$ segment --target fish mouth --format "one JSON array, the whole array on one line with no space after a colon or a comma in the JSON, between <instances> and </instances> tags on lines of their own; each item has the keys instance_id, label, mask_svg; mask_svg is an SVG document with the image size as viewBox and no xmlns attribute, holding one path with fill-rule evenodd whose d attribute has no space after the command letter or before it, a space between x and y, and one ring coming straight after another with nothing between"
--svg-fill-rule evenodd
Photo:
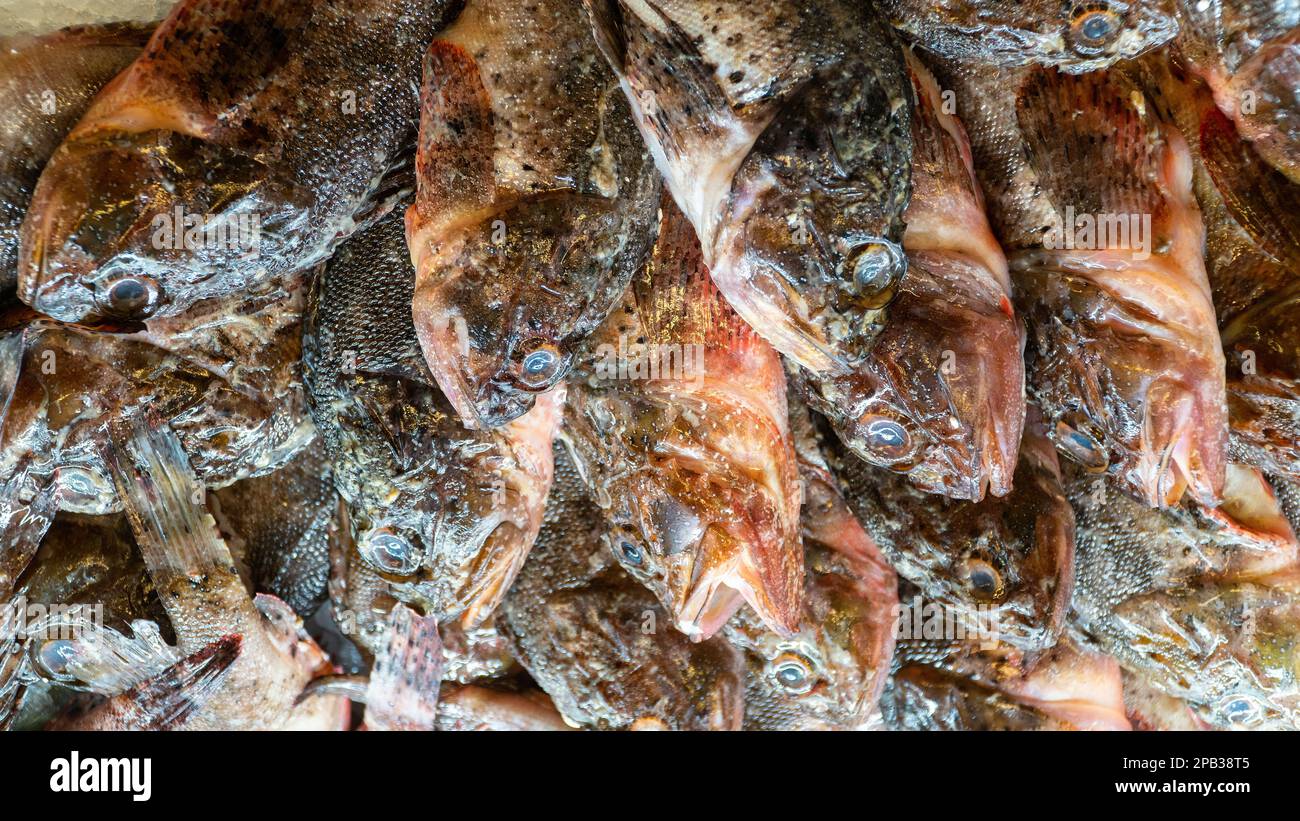
<instances>
[{"instance_id":1,"label":"fish mouth","mask_svg":"<svg viewBox=\"0 0 1300 821\"><path fill-rule=\"evenodd\" d=\"M775 544L752 540L741 542L718 526L711 524L700 543L697 555L678 563L670 569L668 581L672 612L677 628L697 642L706 640L716 633L743 603L747 603L769 628L784 636L792 635L799 627L802 614L803 576L802 549L796 537L791 544Z\"/></svg>"},{"instance_id":2,"label":"fish mouth","mask_svg":"<svg viewBox=\"0 0 1300 821\"><path fill-rule=\"evenodd\" d=\"M1176 504L1188 492L1201 504L1214 507L1222 499L1227 466L1225 461L1226 425L1218 432L1202 418L1196 393L1176 384L1158 382L1148 391L1141 444L1130 476L1149 506L1165 508Z\"/></svg>"}]
</instances>

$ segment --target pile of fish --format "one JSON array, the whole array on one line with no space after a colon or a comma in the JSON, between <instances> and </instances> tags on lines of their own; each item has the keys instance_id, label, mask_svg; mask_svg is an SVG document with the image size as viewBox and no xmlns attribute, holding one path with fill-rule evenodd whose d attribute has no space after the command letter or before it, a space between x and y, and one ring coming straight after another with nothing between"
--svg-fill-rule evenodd
<instances>
[{"instance_id":1,"label":"pile of fish","mask_svg":"<svg viewBox=\"0 0 1300 821\"><path fill-rule=\"evenodd\" d=\"M18 729L1300 729L1300 0L181 0L162 22L89 25L0 41L0 726Z\"/></svg>"}]
</instances>

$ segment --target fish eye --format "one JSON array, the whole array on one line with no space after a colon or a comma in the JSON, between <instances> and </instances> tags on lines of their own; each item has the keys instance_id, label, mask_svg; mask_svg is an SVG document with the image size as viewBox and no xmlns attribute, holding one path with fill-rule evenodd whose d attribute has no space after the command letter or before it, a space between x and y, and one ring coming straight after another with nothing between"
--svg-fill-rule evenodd
<instances>
[{"instance_id":1,"label":"fish eye","mask_svg":"<svg viewBox=\"0 0 1300 821\"><path fill-rule=\"evenodd\" d=\"M771 675L776 684L788 693L795 695L805 694L812 689L813 681L812 665L808 660L797 654L791 653L785 653L778 657L771 666Z\"/></svg>"},{"instance_id":2,"label":"fish eye","mask_svg":"<svg viewBox=\"0 0 1300 821\"><path fill-rule=\"evenodd\" d=\"M160 292L158 285L151 277L130 275L112 280L105 285L100 303L106 311L119 317L132 318L143 318L152 313L156 306Z\"/></svg>"},{"instance_id":3,"label":"fish eye","mask_svg":"<svg viewBox=\"0 0 1300 821\"><path fill-rule=\"evenodd\" d=\"M1072 13L1070 27L1071 38L1076 50L1085 54L1094 53L1108 46L1120 34L1122 19L1106 2L1084 4L1076 7Z\"/></svg>"},{"instance_id":4,"label":"fish eye","mask_svg":"<svg viewBox=\"0 0 1300 821\"><path fill-rule=\"evenodd\" d=\"M1062 420L1055 427L1055 440L1058 448L1090 472L1102 472L1109 466L1109 455L1097 440L1088 434L1074 428Z\"/></svg>"},{"instance_id":5,"label":"fish eye","mask_svg":"<svg viewBox=\"0 0 1300 821\"><path fill-rule=\"evenodd\" d=\"M886 294L901 276L903 265L903 256L892 243L874 241L855 247L848 253L844 269L852 278L854 286L864 295Z\"/></svg>"},{"instance_id":6,"label":"fish eye","mask_svg":"<svg viewBox=\"0 0 1300 821\"><path fill-rule=\"evenodd\" d=\"M58 680L65 681L71 678L68 668L77 655L76 647L74 643L65 639L52 639L44 642L35 648L34 658L41 672L48 677Z\"/></svg>"},{"instance_id":7,"label":"fish eye","mask_svg":"<svg viewBox=\"0 0 1300 821\"><path fill-rule=\"evenodd\" d=\"M910 453L911 438L906 429L897 421L882 417L869 419L863 427L864 445L880 458L893 461L906 457Z\"/></svg>"},{"instance_id":8,"label":"fish eye","mask_svg":"<svg viewBox=\"0 0 1300 821\"><path fill-rule=\"evenodd\" d=\"M624 539L619 542L619 550L623 557L630 563L635 566L640 566L644 558L641 549L627 539Z\"/></svg>"},{"instance_id":9,"label":"fish eye","mask_svg":"<svg viewBox=\"0 0 1300 821\"><path fill-rule=\"evenodd\" d=\"M981 559L969 559L966 565L966 578L971 590L975 597L984 600L995 600L1001 597L1003 593L1003 581L1000 573L989 563Z\"/></svg>"},{"instance_id":10,"label":"fish eye","mask_svg":"<svg viewBox=\"0 0 1300 821\"><path fill-rule=\"evenodd\" d=\"M56 480L62 492L70 499L76 499L92 501L96 499L103 493L108 491L109 485L106 479L96 471L83 465L71 465L58 468L56 472Z\"/></svg>"},{"instance_id":11,"label":"fish eye","mask_svg":"<svg viewBox=\"0 0 1300 821\"><path fill-rule=\"evenodd\" d=\"M359 545L358 550L364 561L381 572L396 575L412 575L419 567L423 558L421 552L417 550L413 539L391 527L382 527L370 532Z\"/></svg>"},{"instance_id":12,"label":"fish eye","mask_svg":"<svg viewBox=\"0 0 1300 821\"><path fill-rule=\"evenodd\" d=\"M518 378L523 387L541 390L549 388L560 374L564 365L564 359L556 347L546 342L536 341L523 347L524 353L518 365Z\"/></svg>"}]
</instances>

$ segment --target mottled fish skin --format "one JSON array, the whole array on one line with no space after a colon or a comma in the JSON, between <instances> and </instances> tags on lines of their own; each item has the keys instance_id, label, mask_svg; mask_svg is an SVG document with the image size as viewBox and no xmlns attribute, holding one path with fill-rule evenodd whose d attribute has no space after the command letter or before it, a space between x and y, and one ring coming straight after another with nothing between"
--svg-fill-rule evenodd
<instances>
[{"instance_id":1,"label":"mottled fish skin","mask_svg":"<svg viewBox=\"0 0 1300 821\"><path fill-rule=\"evenodd\" d=\"M791 405L791 427L796 439L804 488L802 527L806 569L804 612L797 632L788 638L766 628L749 608L744 608L726 625L725 634L732 643L745 650L747 666L745 728L756 730L853 730L864 724L875 705L886 680L894 650L899 581L879 550L848 509L820 451L820 440L805 409Z\"/></svg>"},{"instance_id":2,"label":"mottled fish skin","mask_svg":"<svg viewBox=\"0 0 1300 821\"><path fill-rule=\"evenodd\" d=\"M339 503L330 464L322 440L316 439L284 467L264 476L247 479L211 493L207 499L221 531L237 562L246 568L253 589L275 595L291 606L300 617L308 619L325 598L329 572L329 542L332 528L337 527Z\"/></svg>"},{"instance_id":3,"label":"mottled fish skin","mask_svg":"<svg viewBox=\"0 0 1300 821\"><path fill-rule=\"evenodd\" d=\"M1204 229L1193 191L1189 147L1176 128L1163 120L1136 84L1117 70L1074 76L1043 68L969 71L947 64L940 73L945 87L955 89L958 111L967 128L995 230L1007 250L1019 305L1030 326L1029 391L1042 407L1057 447L1093 470L1110 472L1153 506L1173 505L1187 492L1211 505L1221 493L1226 462L1225 366L1203 255Z\"/></svg>"},{"instance_id":4,"label":"mottled fish skin","mask_svg":"<svg viewBox=\"0 0 1300 821\"><path fill-rule=\"evenodd\" d=\"M1267 161L1296 183L1300 183L1300 5L1292 0L1178 0L1184 28L1177 47L1208 84L1219 107L1233 122L1241 133Z\"/></svg>"},{"instance_id":5,"label":"mottled fish skin","mask_svg":"<svg viewBox=\"0 0 1300 821\"><path fill-rule=\"evenodd\" d=\"M385 174L409 158L416 123L419 56L456 3L445 0L184 0L161 23L142 55L103 90L49 161L36 188L20 239L19 295L34 308L64 321L179 313L200 299L248 290L321 261L362 221L362 212L387 207L372 201ZM180 240L186 217L218 222L234 234Z\"/></svg>"},{"instance_id":6,"label":"mottled fish skin","mask_svg":"<svg viewBox=\"0 0 1300 821\"><path fill-rule=\"evenodd\" d=\"M17 283L19 231L38 179L48 159L81 117L98 90L135 59L151 34L153 26L124 23L72 27L41 36L20 36L0 38L0 109L8 113L0 125L0 293L9 293Z\"/></svg>"},{"instance_id":7,"label":"mottled fish skin","mask_svg":"<svg viewBox=\"0 0 1300 821\"><path fill-rule=\"evenodd\" d=\"M1092 2L1063 2L1059 0L876 0L876 5L894 26L920 45L944 57L959 60L977 72L982 65L1016 66L1035 63L1075 73L1104 69L1118 61L1130 59L1173 40L1180 30L1174 0L1096 0Z\"/></svg>"},{"instance_id":8,"label":"mottled fish skin","mask_svg":"<svg viewBox=\"0 0 1300 821\"><path fill-rule=\"evenodd\" d=\"M1189 503L1167 511L1150 510L1094 477L1071 476L1066 486L1078 515L1078 562L1074 617L1078 625L1129 671L1149 685L1193 705L1201 719L1219 728L1294 728L1300 725L1300 568L1296 538L1265 478L1254 469L1231 465L1222 505L1218 509L1196 508Z\"/></svg>"},{"instance_id":9,"label":"mottled fish skin","mask_svg":"<svg viewBox=\"0 0 1300 821\"><path fill-rule=\"evenodd\" d=\"M986 491L1001 497L1009 492L1024 421L1023 331L1014 311L1006 259L985 217L983 199L971 165L970 147L964 131L928 70L911 54L908 68L914 86L912 200L904 216L908 224L903 244L910 264L890 309L890 319L868 356L847 375L807 379L809 397L814 407L831 419L842 440L860 457L876 465L907 474L917 487L955 498L981 500Z\"/></svg>"},{"instance_id":10,"label":"mottled fish skin","mask_svg":"<svg viewBox=\"0 0 1300 821\"><path fill-rule=\"evenodd\" d=\"M19 465L27 463L29 484L39 477L53 476L59 487L61 509L100 515L123 509L102 460L107 424L145 406L169 421L184 444L190 462L207 487L219 487L278 468L315 436L300 375L301 333L305 296L301 277L261 293L202 301L180 316L152 319L142 324L95 330L36 317L10 333L21 351L0 430L0 473L15 477Z\"/></svg>"},{"instance_id":11,"label":"mottled fish skin","mask_svg":"<svg viewBox=\"0 0 1300 821\"><path fill-rule=\"evenodd\" d=\"M1227 365L1227 401L1231 428L1229 450L1233 459L1254 465L1268 473L1300 477L1300 324L1294 319L1300 292L1300 189L1266 163L1219 110L1207 85L1179 62L1152 57L1131 67L1153 104L1182 131L1191 149L1194 187L1206 227L1206 262Z\"/></svg>"},{"instance_id":12,"label":"mottled fish skin","mask_svg":"<svg viewBox=\"0 0 1300 821\"><path fill-rule=\"evenodd\" d=\"M900 46L893 34L863 3L835 0L584 0L601 46L634 109L636 121L677 204L697 230L713 280L738 313L783 354L817 375L844 374L865 356L885 320L886 307L908 263L902 249L903 215L911 192L911 93Z\"/></svg>"},{"instance_id":13,"label":"mottled fish skin","mask_svg":"<svg viewBox=\"0 0 1300 821\"><path fill-rule=\"evenodd\" d=\"M320 275L304 333L304 368L313 414L334 467L335 483L348 505L351 554L367 564L350 563L348 574L384 574L376 584L391 605L395 597L442 621L459 618L472 627L486 620L509 587L536 536L551 478L551 442L559 423L563 389L544 394L530 413L498 429L472 431L463 426L422 359L410 313L416 274L407 255L401 214L396 211L346 242ZM359 577L354 592L365 587Z\"/></svg>"},{"instance_id":14,"label":"mottled fish skin","mask_svg":"<svg viewBox=\"0 0 1300 821\"><path fill-rule=\"evenodd\" d=\"M1054 730L1123 731L1132 729L1125 712L1120 668L1114 659L1065 637L1059 644L1019 668L999 669L976 657L967 661L967 670L912 663L903 665L892 677L881 704L885 726L898 730Z\"/></svg>"},{"instance_id":15,"label":"mottled fish skin","mask_svg":"<svg viewBox=\"0 0 1300 821\"><path fill-rule=\"evenodd\" d=\"M800 543L798 470L789 431L785 377L778 354L731 309L708 275L694 231L666 195L657 244L649 261L609 320L590 340L590 348L572 377L564 428L583 473L616 533L610 544L625 570L652 590L679 629L693 636L710 637L745 600L772 630L787 633L798 628L804 584L803 551Z\"/></svg>"},{"instance_id":16,"label":"mottled fish skin","mask_svg":"<svg viewBox=\"0 0 1300 821\"><path fill-rule=\"evenodd\" d=\"M899 574L919 588L922 606L936 605L968 625L986 624L992 619L1002 642L1023 652L1051 648L1063 629L1073 587L1075 518L1062 490L1058 457L1033 413L1023 439L1012 493L1003 498L987 497L977 504L924 493L899 476L878 471L847 453L840 453L832 462L849 506Z\"/></svg>"},{"instance_id":17,"label":"mottled fish skin","mask_svg":"<svg viewBox=\"0 0 1300 821\"><path fill-rule=\"evenodd\" d=\"M418 275L413 314L423 352L440 387L468 427L494 427L519 417L533 406L537 396L556 387L568 371L578 345L607 317L642 261L652 240L660 182L614 77L600 57L582 11L573 0L470 0L464 13L436 39L425 58L417 168L419 195L407 215L407 236Z\"/></svg>"},{"instance_id":18,"label":"mottled fish skin","mask_svg":"<svg viewBox=\"0 0 1300 821\"><path fill-rule=\"evenodd\" d=\"M744 712L744 665L742 653L719 636L695 642L673 628L673 618L646 589L623 570L610 554L608 527L567 452L556 446L556 482L547 505L545 522L531 557L499 611L498 624L521 664L551 698L568 723L590 729L689 730L740 730Z\"/></svg>"}]
</instances>

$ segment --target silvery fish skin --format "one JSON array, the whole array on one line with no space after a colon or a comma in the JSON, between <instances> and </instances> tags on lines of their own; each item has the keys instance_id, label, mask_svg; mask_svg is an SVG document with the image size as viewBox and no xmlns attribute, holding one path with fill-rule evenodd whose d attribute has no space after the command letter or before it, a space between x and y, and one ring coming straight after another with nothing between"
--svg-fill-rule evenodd
<instances>
[{"instance_id":1,"label":"silvery fish skin","mask_svg":"<svg viewBox=\"0 0 1300 821\"><path fill-rule=\"evenodd\" d=\"M675 200L699 236L712 277L735 310L784 355L816 375L844 374L861 361L885 321L885 309L908 265L902 248L903 216L911 192L910 89L900 47L892 32L861 3L841 0L585 0L602 51L619 76L640 129Z\"/></svg>"},{"instance_id":2,"label":"silvery fish skin","mask_svg":"<svg viewBox=\"0 0 1300 821\"><path fill-rule=\"evenodd\" d=\"M58 507L57 490L52 482L47 482L25 501L20 495L23 476L10 478L0 485L0 599L0 730L11 727L25 691L26 656L20 650L18 600L15 596L22 574L27 570L54 518Z\"/></svg>"},{"instance_id":3,"label":"silvery fish skin","mask_svg":"<svg viewBox=\"0 0 1300 821\"><path fill-rule=\"evenodd\" d=\"M1123 731L1132 729L1124 708L1121 670L1115 660L1066 637L1056 646L1020 666L1013 664L1006 669L977 656L965 660L965 670L909 662L895 672L881 704L886 727L901 730L1058 730Z\"/></svg>"},{"instance_id":4,"label":"silvery fish skin","mask_svg":"<svg viewBox=\"0 0 1300 821\"><path fill-rule=\"evenodd\" d=\"M1266 479L1253 468L1231 465L1223 504L1218 509L1183 507L1166 511L1149 510L1094 477L1074 476L1067 485L1079 522L1077 583L1074 607L1076 623L1129 671L1163 692L1192 704L1203 721L1220 728L1292 728L1300 726L1300 568L1295 534Z\"/></svg>"},{"instance_id":5,"label":"silvery fish skin","mask_svg":"<svg viewBox=\"0 0 1300 821\"><path fill-rule=\"evenodd\" d=\"M108 460L113 481L122 499L141 554L177 638L177 649L191 659L216 645L233 658L211 692L187 714L163 716L177 719L166 726L182 729L343 729L349 713L344 699L329 696L298 703L298 697L311 680L332 670L322 650L303 632L302 623L285 602L267 594L249 594L205 504L191 491L199 481L188 463L178 437L160 419L143 414L116 421L110 428ZM111 705L77 719L83 724L115 726L121 717Z\"/></svg>"},{"instance_id":6,"label":"silvery fish skin","mask_svg":"<svg viewBox=\"0 0 1300 821\"><path fill-rule=\"evenodd\" d=\"M103 455L107 424L145 406L169 420L183 442L194 469L207 487L218 487L280 467L315 436L299 374L304 288L301 279L290 279L260 293L210 300L194 305L185 315L96 330L31 316L4 334L16 362L6 378L7 410L0 427L0 471L9 476L25 475L25 488L52 475L58 487L61 508L93 515L121 510L121 503L109 479Z\"/></svg>"},{"instance_id":7,"label":"silvery fish skin","mask_svg":"<svg viewBox=\"0 0 1300 821\"><path fill-rule=\"evenodd\" d=\"M240 292L322 261L372 206L381 178L409 154L416 117L419 56L454 4L442 0L326 0L185 0L161 23L142 55L103 90L48 163L35 190L20 240L19 295L33 308L63 321L180 313L200 299Z\"/></svg>"},{"instance_id":8,"label":"silvery fish skin","mask_svg":"<svg viewBox=\"0 0 1300 821\"><path fill-rule=\"evenodd\" d=\"M849 454L840 453L832 462L849 506L901 577L918 587L922 607L937 606L969 626L993 624L1002 642L1024 653L1052 647L1063 629L1073 587L1075 518L1062 490L1060 468L1055 451L1036 419L1031 419L1022 442L1013 492L1004 498L987 497L980 503L947 499L918 490L901 477L877 471Z\"/></svg>"},{"instance_id":9,"label":"silvery fish skin","mask_svg":"<svg viewBox=\"0 0 1300 821\"><path fill-rule=\"evenodd\" d=\"M413 313L422 348L437 382L468 427L494 427L516 418L532 407L537 395L555 388L568 371L577 348L612 310L652 242L659 180L614 77L599 56L581 9L569 0L470 0L462 16L436 39L425 58L417 168L418 197L406 216L411 257L418 271Z\"/></svg>"},{"instance_id":10,"label":"silvery fish skin","mask_svg":"<svg viewBox=\"0 0 1300 821\"><path fill-rule=\"evenodd\" d=\"M768 629L745 607L724 628L728 640L745 650L747 667L745 725L746 730L857 729L867 720L883 688L893 654L898 603L898 580L881 553L848 509L820 452L820 443L805 410L792 406L791 430L795 431L804 488L802 527L806 569L804 613L797 632L788 638Z\"/></svg>"},{"instance_id":11,"label":"silvery fish skin","mask_svg":"<svg viewBox=\"0 0 1300 821\"><path fill-rule=\"evenodd\" d=\"M498 614L499 628L511 643L515 656L548 695L568 722L588 729L693 730L740 730L744 712L744 666L742 654L719 636L695 642L673 628L671 616L641 584L624 572L609 551L607 526L567 453L556 448L556 482L546 508L546 520L532 555Z\"/></svg>"},{"instance_id":12,"label":"silvery fish skin","mask_svg":"<svg viewBox=\"0 0 1300 821\"><path fill-rule=\"evenodd\" d=\"M729 306L710 279L691 225L665 196L658 241L647 267L636 277L622 305L590 340L590 351L571 380L564 429L584 476L615 531L610 543L625 570L652 590L682 632L708 638L746 601L770 628L786 634L798 628L804 584L803 550L800 544L798 468L789 429L785 377L779 357Z\"/></svg>"},{"instance_id":13,"label":"silvery fish skin","mask_svg":"<svg viewBox=\"0 0 1300 821\"><path fill-rule=\"evenodd\" d=\"M47 160L84 113L92 98L103 86L137 57L152 31L152 26L127 23L73 27L42 36L0 38L0 109L8 112L0 131L0 293L7 293L16 286L19 233L34 188Z\"/></svg>"},{"instance_id":14,"label":"silvery fish skin","mask_svg":"<svg viewBox=\"0 0 1300 821\"><path fill-rule=\"evenodd\" d=\"M348 507L351 562L346 573L361 574L352 591L360 591L368 584L391 605L394 596L443 621L458 617L471 627L485 621L507 590L536 536L551 478L551 442L559 422L563 389L543 395L530 413L496 430L465 429L422 359L410 310L416 274L407 255L401 213L394 212L348 241L320 274L304 332L304 369L313 414L334 467L335 482Z\"/></svg>"},{"instance_id":15,"label":"silvery fish skin","mask_svg":"<svg viewBox=\"0 0 1300 821\"><path fill-rule=\"evenodd\" d=\"M496 627L496 616L494 615L482 624L474 628L466 628L454 621L440 625L440 634L443 647L444 665L443 680L468 684L500 679L518 671L519 667L510 654L509 643Z\"/></svg>"},{"instance_id":16,"label":"silvery fish skin","mask_svg":"<svg viewBox=\"0 0 1300 821\"><path fill-rule=\"evenodd\" d=\"M1186 493L1212 505L1222 492L1226 462L1225 364L1202 251L1205 232L1193 192L1189 148L1175 126L1163 120L1136 84L1116 70L1073 76L1042 68L969 71L946 64L940 74L945 86L956 90L958 113L966 124L995 230L1007 251L1020 306L1030 325L1029 391L1042 407L1053 441L1068 455L1095 471L1108 471L1154 506L1173 505Z\"/></svg>"},{"instance_id":17,"label":"silvery fish skin","mask_svg":"<svg viewBox=\"0 0 1300 821\"><path fill-rule=\"evenodd\" d=\"M1193 165L1193 183L1206 228L1206 264L1227 364L1227 400L1231 426L1230 451L1233 459L1255 465L1269 474L1300 476L1300 328L1293 318L1300 284L1300 188L1266 163L1215 104L1210 88L1180 61L1150 58L1142 60L1131 68L1149 98L1165 118L1176 123L1189 144Z\"/></svg>"},{"instance_id":18,"label":"silvery fish skin","mask_svg":"<svg viewBox=\"0 0 1300 821\"><path fill-rule=\"evenodd\" d=\"M980 65L1014 66L1034 63L1058 67L1071 73L1098 70L1170 42L1180 31L1174 0L1099 0L1095 2L1062 2L1058 0L878 0L876 4L891 23L919 44L944 57L961 61L977 72Z\"/></svg>"},{"instance_id":19,"label":"silvery fish skin","mask_svg":"<svg viewBox=\"0 0 1300 821\"><path fill-rule=\"evenodd\" d=\"M238 563L247 570L247 577L254 589L275 595L293 608L300 617L308 619L325 598L329 572L329 543L332 529L337 527L339 501L324 444L317 438L282 468L266 475L247 479L209 493L208 502L222 534Z\"/></svg>"},{"instance_id":20,"label":"silvery fish skin","mask_svg":"<svg viewBox=\"0 0 1300 821\"><path fill-rule=\"evenodd\" d=\"M1232 120L1241 134L1264 158L1294 182L1300 183L1300 82L1300 6L1292 0L1178 0L1184 28L1178 47L1208 84L1220 109Z\"/></svg>"},{"instance_id":21,"label":"silvery fish skin","mask_svg":"<svg viewBox=\"0 0 1300 821\"><path fill-rule=\"evenodd\" d=\"M876 465L907 474L917 487L947 496L978 501L987 492L1000 496L1009 492L1024 421L1023 331L1014 311L1006 259L988 223L965 132L928 70L909 54L909 72L914 86L912 200L904 216L908 224L903 244L910 264L890 309L890 319L868 356L846 376L810 378L808 395L813 405L832 420L842 440L861 458Z\"/></svg>"}]
</instances>

